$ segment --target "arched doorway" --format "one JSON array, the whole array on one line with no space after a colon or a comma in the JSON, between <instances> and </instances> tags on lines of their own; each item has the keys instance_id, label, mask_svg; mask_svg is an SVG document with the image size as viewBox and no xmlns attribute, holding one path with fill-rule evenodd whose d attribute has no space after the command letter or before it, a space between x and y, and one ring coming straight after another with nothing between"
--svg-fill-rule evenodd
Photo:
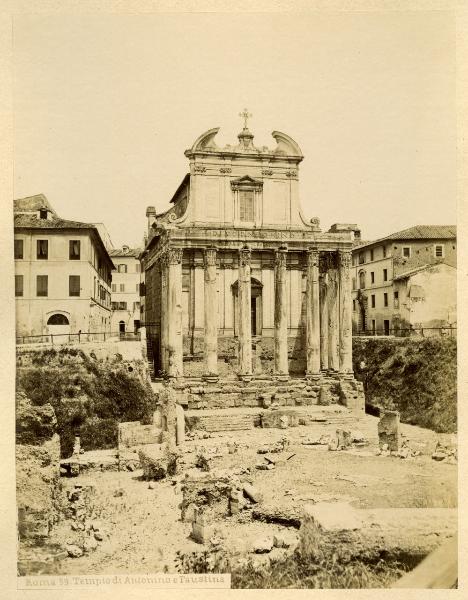
<instances>
[{"instance_id":1,"label":"arched doorway","mask_svg":"<svg viewBox=\"0 0 468 600\"><path fill-rule=\"evenodd\" d=\"M121 334L125 334L126 326L124 321L122 319L119 323L119 333Z\"/></svg>"},{"instance_id":2,"label":"arched doorway","mask_svg":"<svg viewBox=\"0 0 468 600\"><path fill-rule=\"evenodd\" d=\"M263 286L261 282L254 278L251 278L251 337L260 336L262 332L262 290ZM232 286L233 299L234 305L234 334L238 335L239 312L238 299L238 280Z\"/></svg>"},{"instance_id":3,"label":"arched doorway","mask_svg":"<svg viewBox=\"0 0 468 600\"><path fill-rule=\"evenodd\" d=\"M60 336L56 341L68 341L67 335L70 334L70 326L68 318L64 314L58 313L53 313L48 319L47 324L48 334Z\"/></svg>"}]
</instances>

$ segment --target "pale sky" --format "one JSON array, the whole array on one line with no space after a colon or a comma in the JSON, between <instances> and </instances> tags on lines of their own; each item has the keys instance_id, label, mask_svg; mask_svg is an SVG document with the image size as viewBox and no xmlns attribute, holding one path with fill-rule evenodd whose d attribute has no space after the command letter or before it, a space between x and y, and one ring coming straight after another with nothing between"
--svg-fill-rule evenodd
<instances>
[{"instance_id":1,"label":"pale sky","mask_svg":"<svg viewBox=\"0 0 468 600\"><path fill-rule=\"evenodd\" d=\"M300 167L300 198L306 217L319 217L324 231L334 222L358 223L364 239L374 239L416 224L453 224L456 215L455 26L448 12L394 12L376 13L137 15L18 17L14 23L15 197L44 193L62 218L105 223L115 245L140 245L146 223L146 205L155 205L158 212L163 211L189 167L184 152L204 130L220 126L217 144L235 143L243 122L237 114L246 106L254 115L249 124L256 145L276 147L270 132L280 130L297 140L305 157Z\"/></svg>"}]
</instances>

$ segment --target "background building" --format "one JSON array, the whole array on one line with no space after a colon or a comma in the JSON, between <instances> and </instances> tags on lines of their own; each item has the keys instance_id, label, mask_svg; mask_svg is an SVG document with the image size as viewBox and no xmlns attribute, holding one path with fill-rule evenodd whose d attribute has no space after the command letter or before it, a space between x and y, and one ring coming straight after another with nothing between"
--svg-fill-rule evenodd
<instances>
[{"instance_id":1,"label":"background building","mask_svg":"<svg viewBox=\"0 0 468 600\"><path fill-rule=\"evenodd\" d=\"M139 328L142 319L141 314L140 288L141 278L141 273L139 256L142 250L138 249L133 249L125 245L122 248L110 250L110 254L115 265L115 269L112 273L112 290L111 294L112 306L112 332L126 333L124 332L136 333Z\"/></svg>"},{"instance_id":2,"label":"background building","mask_svg":"<svg viewBox=\"0 0 468 600\"><path fill-rule=\"evenodd\" d=\"M400 329L449 327L456 325L456 226L415 226L372 242L361 243L353 248L353 327L356 332L367 331L388 334Z\"/></svg>"},{"instance_id":3,"label":"background building","mask_svg":"<svg viewBox=\"0 0 468 600\"><path fill-rule=\"evenodd\" d=\"M16 327L18 336L100 332L110 332L111 299L110 294L112 262L95 225L62 219L57 215L45 197L41 194L14 201L14 228Z\"/></svg>"}]
</instances>

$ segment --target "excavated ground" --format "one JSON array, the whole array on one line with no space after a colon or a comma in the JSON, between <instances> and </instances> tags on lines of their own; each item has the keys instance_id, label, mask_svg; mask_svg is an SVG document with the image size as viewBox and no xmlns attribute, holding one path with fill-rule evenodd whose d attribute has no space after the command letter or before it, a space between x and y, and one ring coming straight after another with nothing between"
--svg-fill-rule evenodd
<instances>
[{"instance_id":1,"label":"excavated ground","mask_svg":"<svg viewBox=\"0 0 468 600\"><path fill-rule=\"evenodd\" d=\"M302 505L316 501L349 501L353 506L363 508L415 507L457 507L457 465L432 460L431 455L438 440L446 441L447 436L409 425L402 425L402 430L412 448L421 451L422 455L406 459L390 456L377 456L377 418L367 415L356 425L370 443L366 446L345 451L332 452L324 445L303 445L304 440L336 432L337 424L319 423L286 429L259 429L211 434L211 438L186 441L181 448L182 462L176 479L181 482L186 471L193 468L197 447L214 448L214 457L210 459L211 469L226 469L233 473L249 467L253 484L263 495L265 505L281 507L286 511L300 511ZM190 538L191 524L180 521L179 505L182 499L180 484L170 480L155 482L151 486L141 478L142 471L126 472L106 471L63 480L63 497L77 482L91 480L96 487L93 517L101 522L104 535L96 550L77 558L62 558L55 567L60 574L80 574L151 573L176 570L176 551L188 552L198 550L202 547ZM283 526L251 520L251 508L233 516L220 515L213 526L225 541L225 546L250 553L255 539L286 530ZM271 470L259 470L254 466L264 458L256 452L262 445L275 443L283 437L288 437L289 446L285 452L276 456L291 459ZM66 543L73 543L78 533L71 530L71 520L62 520L54 529L48 543L52 547L64 547ZM237 453L229 454L227 445L229 441L239 443Z\"/></svg>"}]
</instances>

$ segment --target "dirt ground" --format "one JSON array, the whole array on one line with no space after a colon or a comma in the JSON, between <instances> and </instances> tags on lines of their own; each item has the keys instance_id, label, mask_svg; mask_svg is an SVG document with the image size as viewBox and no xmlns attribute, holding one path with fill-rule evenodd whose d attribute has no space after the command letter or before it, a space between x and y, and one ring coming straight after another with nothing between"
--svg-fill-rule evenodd
<instances>
[{"instance_id":1,"label":"dirt ground","mask_svg":"<svg viewBox=\"0 0 468 600\"><path fill-rule=\"evenodd\" d=\"M286 429L266 429L212 434L210 439L186 441L181 448L183 463L175 480L182 480L187 469L194 469L195 447L216 448L219 455L211 459L211 469L226 469L234 472L240 468L250 467L253 484L263 494L265 504L297 509L310 502L324 500L349 501L354 507L369 508L406 507L455 507L457 503L457 465L433 461L430 456L438 440L448 437L417 427L402 425L402 430L412 448L421 450L423 455L406 459L390 456L377 456L377 418L366 415L357 427L369 441L369 445L347 451L332 452L324 445L303 445L304 440L335 432L337 425L317 424ZM180 505L182 498L180 483L168 479L154 483L153 489L141 478L142 472L106 472L92 473L73 479L63 479L63 494L81 480L92 480L96 487L93 516L101 522L105 537L95 550L78 558L64 558L59 565L60 572L66 574L97 574L174 572L176 551L190 552L203 548L190 538L191 524L180 521ZM244 510L234 516L220 516L214 527L226 541L225 545L246 552L251 551L254 539L286 529L279 525L263 523L251 519L251 510ZM265 459L256 451L260 446L280 440L285 435L290 445L285 452L276 456L291 459L271 470L259 470L254 466ZM52 532L50 543L62 546L77 539L78 533L71 530L71 520L64 520ZM240 447L236 453L228 454L227 441L236 441ZM115 495L119 489L123 495Z\"/></svg>"}]
</instances>

